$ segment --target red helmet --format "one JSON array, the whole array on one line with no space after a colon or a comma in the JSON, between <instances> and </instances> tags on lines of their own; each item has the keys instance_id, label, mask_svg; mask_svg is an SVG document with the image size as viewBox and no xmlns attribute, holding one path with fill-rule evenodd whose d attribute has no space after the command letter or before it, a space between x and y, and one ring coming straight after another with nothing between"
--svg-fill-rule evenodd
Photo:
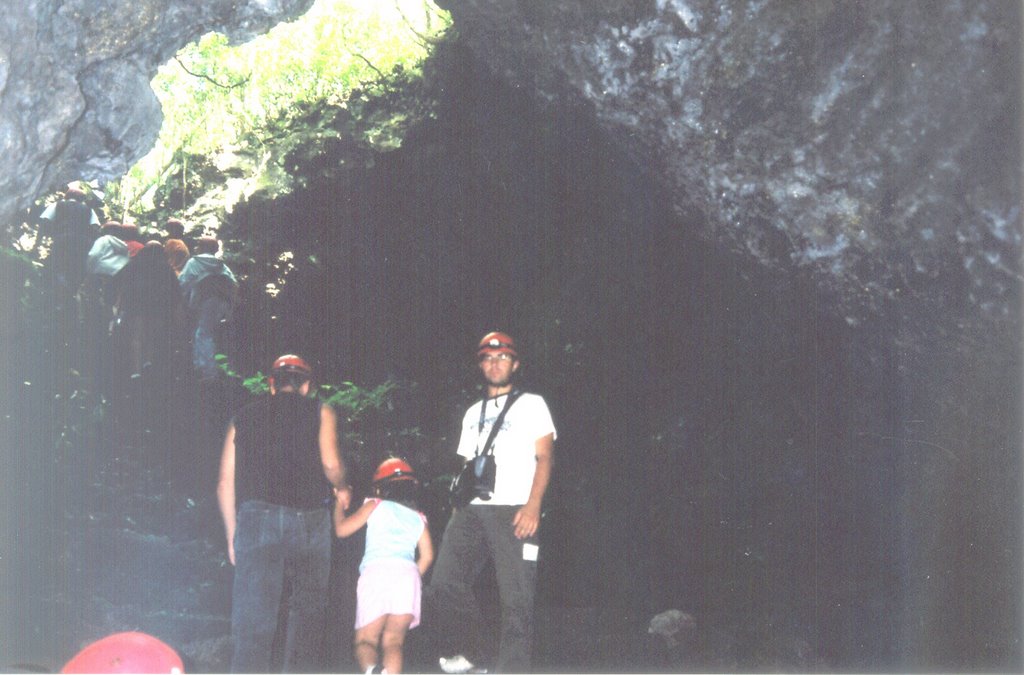
<instances>
[{"instance_id":1,"label":"red helmet","mask_svg":"<svg viewBox=\"0 0 1024 675\"><path fill-rule=\"evenodd\" d=\"M305 382L312 378L312 369L305 360L298 356L291 354L281 356L275 360L272 366L268 381L271 386L281 389L291 386L297 389Z\"/></svg>"},{"instance_id":2,"label":"red helmet","mask_svg":"<svg viewBox=\"0 0 1024 675\"><path fill-rule=\"evenodd\" d=\"M60 673L182 673L184 668L181 658L171 647L156 638L140 632L124 632L108 636L85 647L62 667Z\"/></svg>"},{"instance_id":3,"label":"red helmet","mask_svg":"<svg viewBox=\"0 0 1024 675\"><path fill-rule=\"evenodd\" d=\"M393 457L386 460L379 465L373 477L373 482L377 483L382 481L415 479L415 474L412 468L405 460Z\"/></svg>"},{"instance_id":4,"label":"red helmet","mask_svg":"<svg viewBox=\"0 0 1024 675\"><path fill-rule=\"evenodd\" d=\"M518 357L514 339L506 333L494 331L489 333L482 338L478 346L478 356L506 353L514 357Z\"/></svg>"},{"instance_id":5,"label":"red helmet","mask_svg":"<svg viewBox=\"0 0 1024 675\"><path fill-rule=\"evenodd\" d=\"M271 368L272 373L280 371L298 373L312 377L312 370L308 363L300 357L292 354L283 355L276 359Z\"/></svg>"}]
</instances>

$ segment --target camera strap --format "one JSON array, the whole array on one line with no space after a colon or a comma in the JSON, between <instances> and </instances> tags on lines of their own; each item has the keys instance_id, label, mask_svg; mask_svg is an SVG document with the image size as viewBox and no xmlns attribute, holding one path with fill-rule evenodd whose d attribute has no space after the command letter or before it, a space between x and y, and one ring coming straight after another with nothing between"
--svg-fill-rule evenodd
<instances>
[{"instance_id":1,"label":"camera strap","mask_svg":"<svg viewBox=\"0 0 1024 675\"><path fill-rule=\"evenodd\" d=\"M504 406L500 412L493 425L482 449L478 446L476 456L487 455L494 453L492 447L495 438L502 425L508 411L514 402L522 393L519 389L513 389L508 395ZM486 397L481 400L481 409L478 430L478 435L482 432L485 421L487 399Z\"/></svg>"}]
</instances>

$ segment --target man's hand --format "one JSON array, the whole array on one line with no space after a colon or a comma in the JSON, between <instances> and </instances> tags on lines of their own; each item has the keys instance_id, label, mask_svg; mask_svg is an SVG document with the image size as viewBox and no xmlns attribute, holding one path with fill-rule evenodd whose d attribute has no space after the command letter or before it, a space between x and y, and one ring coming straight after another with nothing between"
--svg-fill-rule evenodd
<instances>
[{"instance_id":1,"label":"man's hand","mask_svg":"<svg viewBox=\"0 0 1024 675\"><path fill-rule=\"evenodd\" d=\"M535 455L537 463L531 487L530 495L525 505L518 510L513 520L514 534L519 540L535 535L540 524L541 512L541 504L549 482L553 463L553 447L554 433L549 433L535 441Z\"/></svg>"},{"instance_id":2,"label":"man's hand","mask_svg":"<svg viewBox=\"0 0 1024 675\"><path fill-rule=\"evenodd\" d=\"M513 520L514 533L517 539L524 539L534 535L537 531L540 521L540 507L528 503L519 509L516 513Z\"/></svg>"},{"instance_id":3,"label":"man's hand","mask_svg":"<svg viewBox=\"0 0 1024 675\"><path fill-rule=\"evenodd\" d=\"M229 561L232 566L236 565L235 553L232 539L228 539L228 555Z\"/></svg>"},{"instance_id":4,"label":"man's hand","mask_svg":"<svg viewBox=\"0 0 1024 675\"><path fill-rule=\"evenodd\" d=\"M338 504L342 512L347 511L350 506L352 495L351 486L346 485L342 487L334 487L334 494Z\"/></svg>"}]
</instances>

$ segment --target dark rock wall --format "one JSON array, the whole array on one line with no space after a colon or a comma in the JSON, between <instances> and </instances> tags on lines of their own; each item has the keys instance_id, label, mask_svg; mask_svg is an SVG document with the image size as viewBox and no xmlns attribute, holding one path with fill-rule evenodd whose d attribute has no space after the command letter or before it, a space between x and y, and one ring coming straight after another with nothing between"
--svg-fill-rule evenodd
<instances>
[{"instance_id":1,"label":"dark rock wall","mask_svg":"<svg viewBox=\"0 0 1024 675\"><path fill-rule=\"evenodd\" d=\"M665 246L665 234L649 237L641 209L632 243L607 221L605 271L591 319L600 329L601 375L580 378L583 387L603 388L592 446L617 457L647 431L665 434L668 410L695 424L649 456L667 462L662 497L675 488L679 509L670 526L631 529L611 514L637 521L635 491L643 491L646 465L596 457L601 488L588 504L633 545L608 537L631 562L646 548L685 555L649 557L661 571L600 562L601 596L627 614L629 588L642 598L647 574L653 588L674 577L684 598L692 581L731 568L726 580L761 575L757 590L726 586L704 596L710 610L745 598L755 612L787 605L814 626L815 646L837 662L863 667L900 663L912 668L1019 662L1020 591L1020 8L1018 3L834 2L817 3L609 2L516 3L446 0L462 39L493 72L551 109L582 105L671 207L678 226L761 266L758 274L712 255L687 257L694 244ZM679 532L699 521L708 557L679 550ZM704 284L690 276L649 273L659 260L682 268L706 265ZM619 260L647 271L638 288L617 285ZM637 348L632 362L615 352L614 342ZM765 544L764 533L782 527L781 546ZM816 587L812 609L800 610L809 583ZM720 507L727 513L717 522L706 509ZM779 402L789 399L793 409L780 417Z\"/></svg>"},{"instance_id":2,"label":"dark rock wall","mask_svg":"<svg viewBox=\"0 0 1024 675\"><path fill-rule=\"evenodd\" d=\"M644 166L650 179L669 190L675 210L706 237L771 267L810 274L836 297L832 310L853 324L895 302L899 311L960 312L968 305L986 320L1000 321L1017 310L1020 240L1020 6L1012 2L771 2L653 1L510 3L497 0L443 0L462 36L493 70L556 106L575 100L585 100L619 146Z\"/></svg>"}]
</instances>

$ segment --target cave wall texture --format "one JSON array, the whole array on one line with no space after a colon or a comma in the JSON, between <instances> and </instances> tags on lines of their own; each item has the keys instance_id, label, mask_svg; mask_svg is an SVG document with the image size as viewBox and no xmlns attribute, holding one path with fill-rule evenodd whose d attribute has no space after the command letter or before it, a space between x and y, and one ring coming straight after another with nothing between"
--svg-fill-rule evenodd
<instances>
[{"instance_id":1,"label":"cave wall texture","mask_svg":"<svg viewBox=\"0 0 1024 675\"><path fill-rule=\"evenodd\" d=\"M498 74L554 107L588 105L600 124L670 197L676 212L697 232L768 267L811 275L828 296L834 312L853 325L880 312L895 312L913 333L937 312L956 315L941 330L970 341L961 330L965 316L975 328L1016 314L1019 282L1020 6L1014 2L824 2L802 3L689 0L540 1L444 0L465 43ZM118 177L151 147L162 117L147 81L184 44L213 29L241 41L307 9L311 0L196 1L55 0L15 3L0 21L0 217L7 220L37 197L69 180Z\"/></svg>"},{"instance_id":2,"label":"cave wall texture","mask_svg":"<svg viewBox=\"0 0 1024 675\"><path fill-rule=\"evenodd\" d=\"M633 531L646 513L638 489L657 490L639 477L621 476L619 452L652 430L673 429L674 420L640 418L682 410L708 427L661 440L647 468L664 470L662 495L678 489L674 473L729 476L700 497L732 506L720 521L752 521L779 550L766 553L779 573L757 578L778 604L822 579L806 612L846 645L830 661L867 669L895 663L910 668L1020 663L1020 517L1019 336L1020 266L1020 4L1008 1L714 2L707 0L443 0L466 48L498 78L563 120L585 119L555 152L579 164L568 183L540 193L538 212L558 211L558 201L595 173L603 176L579 209L560 214L565 232L537 231L545 221L505 223L516 240L524 233L551 264L527 272L562 276L563 306L579 308L565 323L591 328L600 355L619 354L624 335L632 338L630 355L566 377L561 418L586 431L587 458L605 479L571 494L599 512L600 522ZM116 177L147 151L158 130L160 113L147 81L179 47L212 29L242 40L306 9L310 0L51 1L14 3L0 20L0 215L6 219L67 180ZM442 257L444 232L424 231L421 204L389 194L351 219L361 225L398 204L408 233L366 226L350 237L371 253L390 238ZM390 304L352 303L353 323L382 331L356 359L386 362L391 354L375 347L408 334L376 327L376 314L406 316L427 342L438 307L406 307L397 294ZM678 558L666 558L662 574L636 572L644 549L623 547L595 564L603 599L678 575ZM381 193L407 178L424 197L459 191L473 176L431 184L395 169L402 156L380 162ZM712 570L730 564L707 554L716 548L711 532L686 562ZM663 335L634 330L665 313L683 317ZM652 538L654 548L689 531L682 515ZM758 401L796 399L788 424L774 408L759 413ZM720 606L723 593L758 596L747 587L706 590L708 607ZM661 199L667 202L684 237L662 232ZM491 204L465 204L466 222L486 222ZM802 291L782 294L767 284L753 290L764 278L792 280ZM635 409L628 425L606 413L593 425L592 413ZM622 262L580 275L590 252L597 260ZM599 408L578 402L579 389L600 393ZM464 289L453 280L434 301L447 301ZM502 289L507 296L530 288L531 277L518 269L521 288ZM717 549L747 551L739 533ZM757 411L758 420L737 422L734 409ZM458 336L442 335L444 353L458 349ZM621 210L614 229L592 225ZM495 257L490 264L512 276L511 262ZM804 515L783 525L772 513ZM649 286L643 275L679 283ZM501 137L482 154L499 157ZM397 288L414 288L424 280L412 276ZM693 234L707 243L707 251L689 245ZM814 361L809 368L787 372L799 360ZM324 218L338 207L332 200L321 205ZM618 541L594 537L580 548ZM749 613L768 612L752 600ZM743 267L766 271L755 279Z\"/></svg>"},{"instance_id":3,"label":"cave wall texture","mask_svg":"<svg viewBox=\"0 0 1024 675\"><path fill-rule=\"evenodd\" d=\"M722 2L707 0L504 2L493 0L443 0L462 36L495 71L556 105L583 100L626 152L651 169L648 178L669 190L676 211L711 239L754 257L765 266L809 272L835 297L835 310L852 324L891 303L948 312L971 304L986 318L999 320L1018 310L1020 226L1020 5L1014 2ZM944 295L933 293L935 284L955 282Z\"/></svg>"}]
</instances>

